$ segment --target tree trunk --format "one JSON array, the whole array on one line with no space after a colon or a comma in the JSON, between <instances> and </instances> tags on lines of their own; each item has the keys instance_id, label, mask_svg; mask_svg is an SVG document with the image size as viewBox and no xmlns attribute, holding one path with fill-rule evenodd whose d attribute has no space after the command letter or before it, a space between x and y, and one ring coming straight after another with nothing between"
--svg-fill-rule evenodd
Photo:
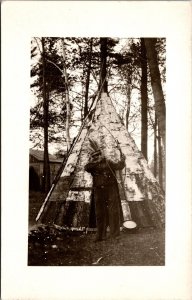
<instances>
[{"instance_id":1,"label":"tree trunk","mask_svg":"<svg viewBox=\"0 0 192 300\"><path fill-rule=\"evenodd\" d=\"M130 108L131 98L131 83L128 82L127 85L127 94L126 92L127 96L127 106L125 119L127 131L128 131L129 121Z\"/></svg>"},{"instance_id":2,"label":"tree trunk","mask_svg":"<svg viewBox=\"0 0 192 300\"><path fill-rule=\"evenodd\" d=\"M155 104L155 108L157 116L159 129L160 129L162 139L164 147L165 149L165 144L166 124L165 117L166 113L165 102L162 88L160 74L156 49L155 50L156 39L152 38L145 38L145 44L147 53L147 57L149 65L151 79L151 83L154 96Z\"/></svg>"},{"instance_id":3,"label":"tree trunk","mask_svg":"<svg viewBox=\"0 0 192 300\"><path fill-rule=\"evenodd\" d=\"M66 67L66 60L65 45L63 37L61 40L63 56L63 75L65 87L65 91L66 105L67 114L66 115L66 137L67 147L67 151L69 151L71 144L70 133L69 128L70 130L70 122L71 116L70 105L69 90L68 83L68 79Z\"/></svg>"},{"instance_id":4,"label":"tree trunk","mask_svg":"<svg viewBox=\"0 0 192 300\"><path fill-rule=\"evenodd\" d=\"M163 188L163 169L162 156L162 152L161 141L160 130L158 127L158 146L159 162L159 171L158 169L159 173L158 171L159 175L159 183L162 188Z\"/></svg>"},{"instance_id":5,"label":"tree trunk","mask_svg":"<svg viewBox=\"0 0 192 300\"><path fill-rule=\"evenodd\" d=\"M100 78L99 87L99 91L102 92L108 93L107 76L107 38L100 38L100 55L101 63Z\"/></svg>"},{"instance_id":6,"label":"tree trunk","mask_svg":"<svg viewBox=\"0 0 192 300\"><path fill-rule=\"evenodd\" d=\"M146 50L144 40L145 39L141 38L141 84L141 151L146 159L147 161L148 157L147 151L148 141L148 120L147 116L148 110L148 100L147 81L147 63Z\"/></svg>"},{"instance_id":7,"label":"tree trunk","mask_svg":"<svg viewBox=\"0 0 192 300\"><path fill-rule=\"evenodd\" d=\"M90 43L89 54L88 59L87 74L85 88L85 97L84 114L84 118L85 118L88 112L88 99L89 87L90 79L91 69L92 53L92 49L93 41L91 37Z\"/></svg>"},{"instance_id":8,"label":"tree trunk","mask_svg":"<svg viewBox=\"0 0 192 300\"><path fill-rule=\"evenodd\" d=\"M46 68L45 49L45 42L43 37L42 40L42 50L43 70L43 113L44 137L44 155L43 174L43 183L42 181L43 186L42 187L43 191L47 193L49 191L50 187L50 167L49 163L48 144L48 128L49 124L48 120L49 104L49 97L47 89L46 78Z\"/></svg>"},{"instance_id":9,"label":"tree trunk","mask_svg":"<svg viewBox=\"0 0 192 300\"><path fill-rule=\"evenodd\" d=\"M157 177L157 118L155 113L155 117L154 130L154 176Z\"/></svg>"}]
</instances>

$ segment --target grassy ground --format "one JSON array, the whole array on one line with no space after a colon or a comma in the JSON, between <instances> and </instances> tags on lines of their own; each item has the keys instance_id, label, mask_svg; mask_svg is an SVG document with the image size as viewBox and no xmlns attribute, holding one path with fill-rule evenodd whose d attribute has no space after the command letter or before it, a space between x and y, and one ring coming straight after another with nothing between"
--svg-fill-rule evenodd
<instances>
[{"instance_id":1,"label":"grassy ground","mask_svg":"<svg viewBox=\"0 0 192 300\"><path fill-rule=\"evenodd\" d=\"M96 243L94 242L95 234L91 233L86 234L81 232L71 232L54 230L53 228L47 227L40 230L32 231L29 237L28 265L41 266L92 266L96 265L105 266L156 266L164 265L164 232L151 229L142 229L133 234L122 232L119 240L108 240Z\"/></svg>"},{"instance_id":2,"label":"grassy ground","mask_svg":"<svg viewBox=\"0 0 192 300\"><path fill-rule=\"evenodd\" d=\"M81 232L59 230L52 227L44 226L34 227L35 228L30 227L28 249L28 265L33 266L115 266L160 266L164 265L164 255L165 251L164 230L159 230L151 228L140 229L135 233L121 232L120 240L112 240L109 238L105 241L94 243L95 233L88 233L88 234ZM45 195L30 196L29 215L29 220L30 226L34 225L34 220ZM38 198L38 203L34 200Z\"/></svg>"}]
</instances>

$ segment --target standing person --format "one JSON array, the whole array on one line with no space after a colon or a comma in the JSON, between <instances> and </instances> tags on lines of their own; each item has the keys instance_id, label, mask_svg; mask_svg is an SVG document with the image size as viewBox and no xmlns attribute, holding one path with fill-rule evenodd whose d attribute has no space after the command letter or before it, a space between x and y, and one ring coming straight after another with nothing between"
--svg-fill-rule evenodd
<instances>
[{"instance_id":1,"label":"standing person","mask_svg":"<svg viewBox=\"0 0 192 300\"><path fill-rule=\"evenodd\" d=\"M121 158L119 162L115 163L109 160L102 156L100 150L93 152L90 162L85 166L85 170L91 173L93 177L93 195L95 203L96 218L97 228L97 234L96 241L101 241L106 239L106 235L107 227L109 224L110 231L110 235L113 239L119 237L120 233L120 227L123 220L123 216L119 194L117 182L115 175L115 170L120 170L124 168L125 164L125 157L121 152Z\"/></svg>"}]
</instances>

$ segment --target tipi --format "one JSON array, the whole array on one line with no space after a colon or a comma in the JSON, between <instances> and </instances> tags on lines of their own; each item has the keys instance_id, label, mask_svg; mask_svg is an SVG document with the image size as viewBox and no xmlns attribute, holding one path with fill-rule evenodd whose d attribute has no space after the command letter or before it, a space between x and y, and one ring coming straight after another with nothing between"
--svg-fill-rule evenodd
<instances>
[{"instance_id":1,"label":"tipi","mask_svg":"<svg viewBox=\"0 0 192 300\"><path fill-rule=\"evenodd\" d=\"M100 97L95 102L83 125L77 138L70 150L60 175L48 194L46 199L40 210L36 220L41 223L46 224L53 224L69 228L84 228L95 227L95 216L92 192L92 177L84 168L88 162L91 151L90 146L90 139L96 141L100 148L106 156L111 156L115 155L115 148L118 144L126 157L126 166L122 172L121 181L121 188L119 184L119 189L125 221L127 216L137 223L139 227L154 226L163 226L165 221L164 202L164 195L156 179L150 170L144 157L137 147L133 139L127 131L116 111L107 93L102 93ZM124 207L128 207L128 215L127 212Z\"/></svg>"}]
</instances>

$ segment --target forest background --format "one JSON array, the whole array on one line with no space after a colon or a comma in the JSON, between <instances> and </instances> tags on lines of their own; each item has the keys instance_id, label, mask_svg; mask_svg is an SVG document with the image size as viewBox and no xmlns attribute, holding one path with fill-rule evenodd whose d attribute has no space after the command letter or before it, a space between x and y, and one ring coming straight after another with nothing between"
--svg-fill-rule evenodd
<instances>
[{"instance_id":1,"label":"forest background","mask_svg":"<svg viewBox=\"0 0 192 300\"><path fill-rule=\"evenodd\" d=\"M44 165L45 191L49 190L50 186L49 163L48 152L54 153L59 158L65 156L75 138L99 91L103 90L108 93L122 121L149 163L153 172L163 189L165 188L165 96L166 70L166 38L76 38L34 37L31 41L31 93L30 128L30 147L44 150Z\"/></svg>"}]
</instances>

